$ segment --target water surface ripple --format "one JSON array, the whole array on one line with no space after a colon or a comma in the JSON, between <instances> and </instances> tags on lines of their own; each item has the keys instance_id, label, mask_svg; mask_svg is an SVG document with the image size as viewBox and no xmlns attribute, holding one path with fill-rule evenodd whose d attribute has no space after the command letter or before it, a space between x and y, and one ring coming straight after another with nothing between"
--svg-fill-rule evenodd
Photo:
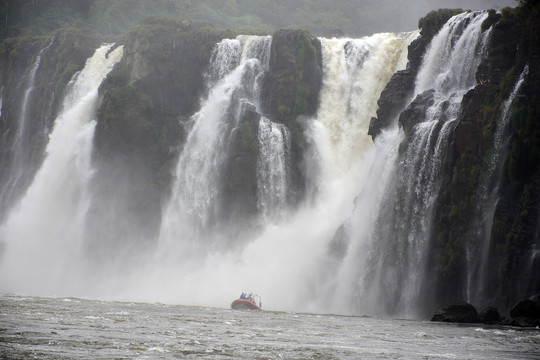
<instances>
[{"instance_id":1,"label":"water surface ripple","mask_svg":"<svg viewBox=\"0 0 540 360\"><path fill-rule=\"evenodd\" d=\"M367 317L354 317L267 311L236 311L222 308L191 307L175 305L97 301L69 298L47 298L0 295L0 359L235 359L497 359L540 359L540 331L536 329L524 329L446 324L421 321L380 319Z\"/></svg>"}]
</instances>

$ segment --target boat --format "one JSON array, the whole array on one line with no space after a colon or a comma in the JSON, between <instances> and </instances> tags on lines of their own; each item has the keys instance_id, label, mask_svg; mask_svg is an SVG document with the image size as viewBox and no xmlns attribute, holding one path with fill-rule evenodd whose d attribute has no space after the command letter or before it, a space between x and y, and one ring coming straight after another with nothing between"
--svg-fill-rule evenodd
<instances>
[{"instance_id":1,"label":"boat","mask_svg":"<svg viewBox=\"0 0 540 360\"><path fill-rule=\"evenodd\" d=\"M247 295L243 292L240 297L232 302L231 304L231 308L234 309L241 309L258 310L262 310L262 303L259 296L255 294L251 294ZM258 303L257 305L257 301L258 299Z\"/></svg>"}]
</instances>

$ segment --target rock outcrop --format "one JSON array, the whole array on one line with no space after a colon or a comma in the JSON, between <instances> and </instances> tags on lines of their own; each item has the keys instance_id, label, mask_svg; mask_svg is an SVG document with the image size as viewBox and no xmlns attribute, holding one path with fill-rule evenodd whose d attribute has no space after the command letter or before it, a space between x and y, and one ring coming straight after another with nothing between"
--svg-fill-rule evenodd
<instances>
[{"instance_id":1,"label":"rock outcrop","mask_svg":"<svg viewBox=\"0 0 540 360\"><path fill-rule=\"evenodd\" d=\"M500 17L493 11L483 25L484 30L492 26L489 56L480 64L477 74L477 86L464 96L462 111L454 131L452 147L443 170L441 192L437 201L433 238L438 240L434 243L432 258L438 302L464 298L466 289L466 253L472 249L480 249L486 236L491 236L489 240L489 255L485 271L483 295L477 300L486 302L497 299L494 305L508 312L508 305L532 294L540 292L540 286L531 274L530 256L536 240L533 229L537 229L538 209L536 205L540 196L538 181L540 177L540 153L530 136L540 132L538 104L533 102L537 96L539 76L538 44L534 47L526 44L528 38L534 35L517 23L516 10L505 9ZM485 177L495 142L494 136L501 113L501 106L508 97L525 66L526 61L529 65L529 75L518 97L511 107L509 132L505 135L512 140L504 159L499 160L504 163L496 208L491 229L484 230L478 219L483 215L476 213L486 200L479 197L486 181L494 181ZM537 87L533 92L530 86Z\"/></svg>"},{"instance_id":2,"label":"rock outcrop","mask_svg":"<svg viewBox=\"0 0 540 360\"><path fill-rule=\"evenodd\" d=\"M322 82L322 62L321 45L319 40L304 30L279 30L273 33L270 63L270 70L264 80L262 97L263 101L263 111L269 114L273 120L287 124L293 121L300 115L314 115L317 109L320 89Z\"/></svg>"},{"instance_id":3,"label":"rock outcrop","mask_svg":"<svg viewBox=\"0 0 540 360\"><path fill-rule=\"evenodd\" d=\"M414 91L415 85L415 80L421 65L423 56L429 44L438 31L442 28L449 18L461 12L461 9L445 9L437 11L432 11L419 21L420 36L411 43L408 48L408 61L407 68L394 74L382 92L377 104L378 104L377 116L372 118L369 126L368 135L371 135L374 139L380 134L381 130L395 124L400 113L410 101Z\"/></svg>"},{"instance_id":4,"label":"rock outcrop","mask_svg":"<svg viewBox=\"0 0 540 360\"><path fill-rule=\"evenodd\" d=\"M496 307L492 306L489 306L481 311L478 315L479 319L480 322L486 324L495 324L499 323L502 319L502 318L499 312Z\"/></svg>"},{"instance_id":5,"label":"rock outcrop","mask_svg":"<svg viewBox=\"0 0 540 360\"><path fill-rule=\"evenodd\" d=\"M235 222L238 228L243 228L247 226L258 213L257 204L257 164L259 156L258 129L261 116L252 104L242 102L238 102L238 113L242 114L237 128L233 129L229 146L227 160L227 165L224 170L223 193L223 199L219 202L223 207L219 209L220 221L226 223Z\"/></svg>"},{"instance_id":6,"label":"rock outcrop","mask_svg":"<svg viewBox=\"0 0 540 360\"><path fill-rule=\"evenodd\" d=\"M471 304L464 302L446 306L445 306L435 313L430 321L445 322L468 323L475 323L479 322L479 318L477 310Z\"/></svg>"},{"instance_id":7,"label":"rock outcrop","mask_svg":"<svg viewBox=\"0 0 540 360\"><path fill-rule=\"evenodd\" d=\"M284 123L288 127L291 134L291 142L292 184L289 195L292 204L300 201L304 195L305 187L305 175L302 166L302 160L305 149L305 143L302 126L298 121L299 116L313 116L317 110L320 90L322 85L322 55L320 41L305 30L277 30L273 35L270 62L270 68L264 79L262 89L262 110L273 121Z\"/></svg>"},{"instance_id":8,"label":"rock outcrop","mask_svg":"<svg viewBox=\"0 0 540 360\"><path fill-rule=\"evenodd\" d=\"M490 306L478 313L476 309L470 304L465 302L444 306L433 315L430 321L444 322L467 323L472 323L495 324L507 326L522 327L535 327L540 326L540 301L535 301L530 299L526 299L519 302L510 310L510 318L503 318L496 307Z\"/></svg>"},{"instance_id":9,"label":"rock outcrop","mask_svg":"<svg viewBox=\"0 0 540 360\"><path fill-rule=\"evenodd\" d=\"M540 301L534 301L530 299L526 299L521 301L514 306L510 311L510 315L512 319L512 325L516 326L529 327L533 327L540 326Z\"/></svg>"},{"instance_id":10,"label":"rock outcrop","mask_svg":"<svg viewBox=\"0 0 540 360\"><path fill-rule=\"evenodd\" d=\"M400 115L399 120L400 125L403 127L405 134L409 135L411 132L414 126L424 119L426 118L426 111L434 104L435 100L434 98L435 90L431 89L418 95ZM444 119L439 119L442 121Z\"/></svg>"}]
</instances>

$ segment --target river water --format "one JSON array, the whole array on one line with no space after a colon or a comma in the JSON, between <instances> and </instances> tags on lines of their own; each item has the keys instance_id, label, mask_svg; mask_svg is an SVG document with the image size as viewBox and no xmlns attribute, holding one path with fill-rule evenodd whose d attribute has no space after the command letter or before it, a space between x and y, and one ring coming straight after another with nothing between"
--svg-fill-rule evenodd
<instances>
[{"instance_id":1,"label":"river water","mask_svg":"<svg viewBox=\"0 0 540 360\"><path fill-rule=\"evenodd\" d=\"M239 311L226 308L216 308L158 304L101 301L67 298L24 297L13 295L0 295L0 358L7 359L210 359L473 359L540 359L540 330L436 323L425 321L379 319L370 317L323 315L288 312L264 311Z\"/></svg>"}]
</instances>

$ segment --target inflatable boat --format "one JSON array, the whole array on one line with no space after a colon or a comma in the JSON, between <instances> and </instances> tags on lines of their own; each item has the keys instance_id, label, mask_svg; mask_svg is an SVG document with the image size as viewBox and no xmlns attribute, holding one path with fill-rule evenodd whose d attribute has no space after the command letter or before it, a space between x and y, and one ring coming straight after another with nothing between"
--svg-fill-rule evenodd
<instances>
[{"instance_id":1,"label":"inflatable boat","mask_svg":"<svg viewBox=\"0 0 540 360\"><path fill-rule=\"evenodd\" d=\"M242 295L231 303L231 308L234 309L242 309L257 310L261 310L262 304L262 303L259 296L257 295L251 294L247 295L243 292ZM256 298L258 298L258 305L256 299Z\"/></svg>"}]
</instances>

